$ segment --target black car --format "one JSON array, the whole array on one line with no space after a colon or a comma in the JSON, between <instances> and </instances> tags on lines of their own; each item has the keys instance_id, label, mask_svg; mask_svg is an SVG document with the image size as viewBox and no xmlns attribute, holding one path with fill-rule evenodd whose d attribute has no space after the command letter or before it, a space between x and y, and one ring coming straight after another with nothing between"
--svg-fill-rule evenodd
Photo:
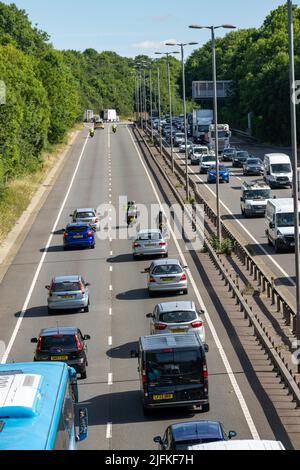
<instances>
[{"instance_id":1,"label":"black car","mask_svg":"<svg viewBox=\"0 0 300 470\"><path fill-rule=\"evenodd\" d=\"M259 176L263 174L264 172L264 168L262 162L259 158L249 158L244 165L243 169L243 173L245 176L248 175Z\"/></svg>"},{"instance_id":2,"label":"black car","mask_svg":"<svg viewBox=\"0 0 300 470\"><path fill-rule=\"evenodd\" d=\"M86 368L88 366L86 341L91 339L89 335L83 335L79 329L74 327L58 327L56 328L49 328L41 330L39 337L30 339L32 343L37 345L34 357L34 361L45 361L54 362L52 361L66 362L69 366L73 367L83 380L87 377Z\"/></svg>"},{"instance_id":3,"label":"black car","mask_svg":"<svg viewBox=\"0 0 300 470\"><path fill-rule=\"evenodd\" d=\"M236 148L232 147L228 147L223 150L222 157L222 161L233 161L233 157L234 157L237 150Z\"/></svg>"},{"instance_id":4,"label":"black car","mask_svg":"<svg viewBox=\"0 0 300 470\"><path fill-rule=\"evenodd\" d=\"M244 165L250 157L251 157L247 151L236 151L233 157L232 164L233 167L243 167Z\"/></svg>"},{"instance_id":5,"label":"black car","mask_svg":"<svg viewBox=\"0 0 300 470\"><path fill-rule=\"evenodd\" d=\"M217 421L191 421L189 422L174 424L168 427L163 438L158 436L153 439L155 443L159 444L161 450L172 450L177 451L188 450L188 446L213 442L230 440L237 435L235 431L229 431L228 435L225 432L222 424Z\"/></svg>"}]
</instances>

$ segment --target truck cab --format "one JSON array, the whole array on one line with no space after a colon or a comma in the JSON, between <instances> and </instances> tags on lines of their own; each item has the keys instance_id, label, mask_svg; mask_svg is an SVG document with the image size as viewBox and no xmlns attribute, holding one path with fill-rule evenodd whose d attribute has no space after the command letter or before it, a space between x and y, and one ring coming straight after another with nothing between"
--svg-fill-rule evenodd
<instances>
[{"instance_id":1,"label":"truck cab","mask_svg":"<svg viewBox=\"0 0 300 470\"><path fill-rule=\"evenodd\" d=\"M231 132L228 124L218 124L217 128L218 132L218 151L219 153L223 153L224 149L230 146L230 142ZM215 150L216 136L215 127L214 123L209 126L209 132L208 137L209 143L209 147L211 150Z\"/></svg>"},{"instance_id":2,"label":"truck cab","mask_svg":"<svg viewBox=\"0 0 300 470\"><path fill-rule=\"evenodd\" d=\"M245 181L242 185L241 190L242 191L241 198L241 210L242 214L246 217L260 216L264 216L266 211L267 203L268 199L272 199L271 189L268 185L264 183L256 182L250 183Z\"/></svg>"}]
</instances>

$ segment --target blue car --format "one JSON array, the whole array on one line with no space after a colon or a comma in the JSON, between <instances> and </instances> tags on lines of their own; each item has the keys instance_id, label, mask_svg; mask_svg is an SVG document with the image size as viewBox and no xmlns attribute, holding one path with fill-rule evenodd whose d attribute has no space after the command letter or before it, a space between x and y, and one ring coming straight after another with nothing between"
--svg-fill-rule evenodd
<instances>
[{"instance_id":1,"label":"blue car","mask_svg":"<svg viewBox=\"0 0 300 470\"><path fill-rule=\"evenodd\" d=\"M229 183L230 178L230 174L228 169L226 166L220 165L219 168L219 181L222 182ZM216 183L216 177L217 173L216 166L213 166L208 169L207 178L207 182L210 183Z\"/></svg>"},{"instance_id":2,"label":"blue car","mask_svg":"<svg viewBox=\"0 0 300 470\"><path fill-rule=\"evenodd\" d=\"M74 247L87 247L93 249L95 248L95 232L91 225L86 223L74 223L68 225L66 229L63 238L63 244L64 250Z\"/></svg>"}]
</instances>

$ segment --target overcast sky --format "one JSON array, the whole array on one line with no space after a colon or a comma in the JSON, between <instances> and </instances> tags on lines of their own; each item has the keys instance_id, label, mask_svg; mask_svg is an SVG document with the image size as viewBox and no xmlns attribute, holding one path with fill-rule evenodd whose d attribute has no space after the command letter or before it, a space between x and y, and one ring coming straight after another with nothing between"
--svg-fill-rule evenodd
<instances>
[{"instance_id":1,"label":"overcast sky","mask_svg":"<svg viewBox=\"0 0 300 470\"><path fill-rule=\"evenodd\" d=\"M180 42L196 41L203 45L211 36L208 30L188 30L188 24L201 23L205 25L230 23L240 28L257 27L261 26L267 14L278 6L284 4L284 0L187 0L183 1L175 0L91 0L87 2L80 0L15 0L14 2L18 7L26 10L33 24L38 24L39 28L47 32L51 37L51 41L57 49L74 49L83 51L87 48L94 48L99 51L112 50L123 56L133 57L143 52L152 57L154 52L160 49L165 50L164 41L173 40ZM300 5L300 0L294 0L295 4ZM217 34L221 36L223 33L220 29ZM12 2L4 0L9 5Z\"/></svg>"}]
</instances>

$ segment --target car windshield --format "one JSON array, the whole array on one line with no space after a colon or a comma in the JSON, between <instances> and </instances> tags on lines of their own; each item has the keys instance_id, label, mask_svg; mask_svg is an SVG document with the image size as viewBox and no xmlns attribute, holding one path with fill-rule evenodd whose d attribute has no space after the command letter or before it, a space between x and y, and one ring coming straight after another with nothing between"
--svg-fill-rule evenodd
<instances>
[{"instance_id":1,"label":"car windshield","mask_svg":"<svg viewBox=\"0 0 300 470\"><path fill-rule=\"evenodd\" d=\"M209 132L209 125L198 125L198 131L201 132Z\"/></svg>"},{"instance_id":2,"label":"car windshield","mask_svg":"<svg viewBox=\"0 0 300 470\"><path fill-rule=\"evenodd\" d=\"M208 149L207 148L199 147L195 147L193 150L194 153L199 154L206 154L208 153Z\"/></svg>"},{"instance_id":3,"label":"car windshield","mask_svg":"<svg viewBox=\"0 0 300 470\"><path fill-rule=\"evenodd\" d=\"M195 311L174 311L172 312L164 312L160 314L159 319L161 322L170 323L183 323L192 321L197 319L197 315Z\"/></svg>"},{"instance_id":4,"label":"car windshield","mask_svg":"<svg viewBox=\"0 0 300 470\"><path fill-rule=\"evenodd\" d=\"M280 227L290 227L294 226L294 213L292 212L290 213L285 213L277 214L276 218L277 220L277 226Z\"/></svg>"},{"instance_id":5,"label":"car windshield","mask_svg":"<svg viewBox=\"0 0 300 470\"><path fill-rule=\"evenodd\" d=\"M182 133L178 133L174 136L177 138L184 138L185 136L186 135Z\"/></svg>"},{"instance_id":6,"label":"car windshield","mask_svg":"<svg viewBox=\"0 0 300 470\"><path fill-rule=\"evenodd\" d=\"M90 227L88 226L80 226L74 227L70 226L66 228L68 233L73 233L84 232L88 231Z\"/></svg>"},{"instance_id":7,"label":"car windshield","mask_svg":"<svg viewBox=\"0 0 300 470\"><path fill-rule=\"evenodd\" d=\"M95 217L95 213L93 212L78 212L76 216L76 218L80 219L91 218Z\"/></svg>"},{"instance_id":8,"label":"car windshield","mask_svg":"<svg viewBox=\"0 0 300 470\"><path fill-rule=\"evenodd\" d=\"M162 266L157 266L153 269L152 273L155 275L163 275L178 274L182 273L182 267L181 269L180 265L160 265Z\"/></svg>"},{"instance_id":9,"label":"car windshield","mask_svg":"<svg viewBox=\"0 0 300 470\"><path fill-rule=\"evenodd\" d=\"M219 166L219 171L222 172L220 171L225 172L223 171L227 172L228 170L229 169L225 166ZM216 172L216 165L214 165L210 167L209 170L210 171Z\"/></svg>"},{"instance_id":10,"label":"car windshield","mask_svg":"<svg viewBox=\"0 0 300 470\"><path fill-rule=\"evenodd\" d=\"M75 335L58 335L60 334L53 336L46 336L42 337L41 346L41 351L53 351L59 349L65 350L68 349L76 349L76 342Z\"/></svg>"},{"instance_id":11,"label":"car windshield","mask_svg":"<svg viewBox=\"0 0 300 470\"><path fill-rule=\"evenodd\" d=\"M71 292L80 291L81 289L80 283L78 282L70 282L66 281L64 282L58 283L54 283L52 286L52 292L58 293L59 292Z\"/></svg>"},{"instance_id":12,"label":"car windshield","mask_svg":"<svg viewBox=\"0 0 300 470\"><path fill-rule=\"evenodd\" d=\"M247 158L248 160L249 156L248 152L237 152L236 156L238 157L236 158Z\"/></svg>"},{"instance_id":13,"label":"car windshield","mask_svg":"<svg viewBox=\"0 0 300 470\"><path fill-rule=\"evenodd\" d=\"M215 158L211 156L205 156L202 158L202 162L211 162L215 160Z\"/></svg>"},{"instance_id":14,"label":"car windshield","mask_svg":"<svg viewBox=\"0 0 300 470\"><path fill-rule=\"evenodd\" d=\"M247 199L267 199L271 198L271 190L249 190L244 192L244 197Z\"/></svg>"},{"instance_id":15,"label":"car windshield","mask_svg":"<svg viewBox=\"0 0 300 470\"><path fill-rule=\"evenodd\" d=\"M287 164L275 164L271 165L272 173L291 173L291 166L288 162Z\"/></svg>"},{"instance_id":16,"label":"car windshield","mask_svg":"<svg viewBox=\"0 0 300 470\"><path fill-rule=\"evenodd\" d=\"M261 160L257 159L248 159L247 162L248 165L260 165L262 164Z\"/></svg>"},{"instance_id":17,"label":"car windshield","mask_svg":"<svg viewBox=\"0 0 300 470\"><path fill-rule=\"evenodd\" d=\"M202 367L201 349L194 350L187 350L164 352L165 351L157 352L149 352L147 355L147 374L149 381L158 384L173 384L200 383L204 380L201 375Z\"/></svg>"},{"instance_id":18,"label":"car windshield","mask_svg":"<svg viewBox=\"0 0 300 470\"><path fill-rule=\"evenodd\" d=\"M218 131L218 137L219 139L223 139L227 137L228 137L228 131ZM212 139L215 139L215 132L211 132L211 135Z\"/></svg>"},{"instance_id":19,"label":"car windshield","mask_svg":"<svg viewBox=\"0 0 300 470\"><path fill-rule=\"evenodd\" d=\"M162 237L161 233L156 233L157 232L153 233L147 233L139 235L138 239L139 241L143 241L152 240L157 241L162 239Z\"/></svg>"}]
</instances>

